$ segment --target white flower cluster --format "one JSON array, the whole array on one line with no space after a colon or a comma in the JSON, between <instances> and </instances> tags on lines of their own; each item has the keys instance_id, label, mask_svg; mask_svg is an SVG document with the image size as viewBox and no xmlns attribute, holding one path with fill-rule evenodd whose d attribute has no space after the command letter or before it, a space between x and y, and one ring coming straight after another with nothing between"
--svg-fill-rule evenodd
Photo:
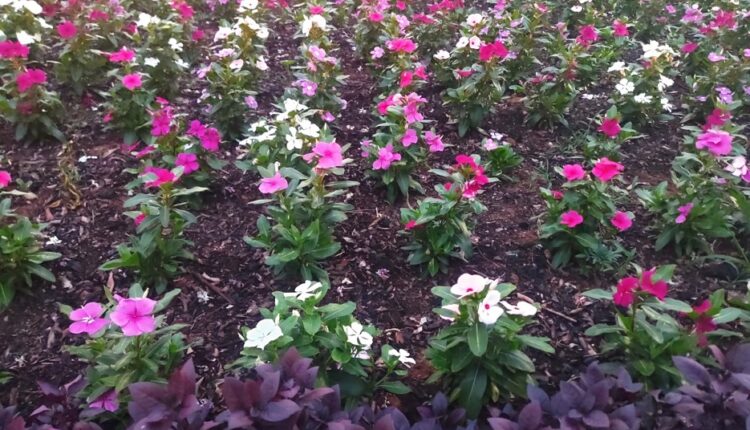
<instances>
[{"instance_id":1,"label":"white flower cluster","mask_svg":"<svg viewBox=\"0 0 750 430\"><path fill-rule=\"evenodd\" d=\"M489 325L495 324L499 318L505 314L528 317L533 316L537 313L537 307L528 302L520 301L514 305L506 301L502 300L501 293L496 289L498 281L485 278L479 275L462 274L454 285L450 289L451 294L455 295L459 300L477 294L481 293L486 289L488 290L485 296L480 302L477 311L477 319L484 324ZM457 304L443 306L443 308L458 315L461 307ZM455 318L449 317L442 317L445 319L452 320Z\"/></svg>"}]
</instances>

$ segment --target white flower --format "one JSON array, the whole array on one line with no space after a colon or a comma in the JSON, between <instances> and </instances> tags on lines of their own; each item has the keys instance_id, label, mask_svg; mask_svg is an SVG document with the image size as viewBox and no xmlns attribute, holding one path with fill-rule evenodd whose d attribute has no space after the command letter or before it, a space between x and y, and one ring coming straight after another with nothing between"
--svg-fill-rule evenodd
<instances>
[{"instance_id":1,"label":"white flower","mask_svg":"<svg viewBox=\"0 0 750 430\"><path fill-rule=\"evenodd\" d=\"M283 101L284 111L290 113L288 112L293 112L305 110L306 106L294 99L288 98Z\"/></svg>"},{"instance_id":2,"label":"white flower","mask_svg":"<svg viewBox=\"0 0 750 430\"><path fill-rule=\"evenodd\" d=\"M581 12L583 10L582 6L578 5L575 5L571 7L571 11L577 13Z\"/></svg>"},{"instance_id":3,"label":"white flower","mask_svg":"<svg viewBox=\"0 0 750 430\"><path fill-rule=\"evenodd\" d=\"M444 50L440 50L436 54L435 53L433 57L438 60L444 60L450 58L450 54L448 51Z\"/></svg>"},{"instance_id":4,"label":"white flower","mask_svg":"<svg viewBox=\"0 0 750 430\"><path fill-rule=\"evenodd\" d=\"M207 291L203 290L198 290L196 293L197 300L201 303L204 304L209 302L210 301L210 297Z\"/></svg>"},{"instance_id":5,"label":"white flower","mask_svg":"<svg viewBox=\"0 0 750 430\"><path fill-rule=\"evenodd\" d=\"M301 301L303 301L309 298L317 296L318 292L322 287L322 283L318 282L313 282L308 279L305 283L298 285L295 289L295 293L286 293L285 295L292 297L292 296Z\"/></svg>"},{"instance_id":6,"label":"white flower","mask_svg":"<svg viewBox=\"0 0 750 430\"><path fill-rule=\"evenodd\" d=\"M58 237L54 236L50 236L46 242L45 241L45 245L49 246L53 246L61 244L62 242Z\"/></svg>"},{"instance_id":7,"label":"white flower","mask_svg":"<svg viewBox=\"0 0 750 430\"><path fill-rule=\"evenodd\" d=\"M389 352L390 356L398 357L399 362L408 368L412 365L416 364L416 361L410 357L410 353L404 349L395 350L397 349L390 349Z\"/></svg>"},{"instance_id":8,"label":"white flower","mask_svg":"<svg viewBox=\"0 0 750 430\"><path fill-rule=\"evenodd\" d=\"M240 3L238 10L241 12L245 12L250 11L257 9L259 2L258 0L242 0Z\"/></svg>"},{"instance_id":9,"label":"white flower","mask_svg":"<svg viewBox=\"0 0 750 430\"><path fill-rule=\"evenodd\" d=\"M178 42L175 38L171 38L167 41L171 49L176 52L181 52L183 49L183 44L182 42Z\"/></svg>"},{"instance_id":10,"label":"white flower","mask_svg":"<svg viewBox=\"0 0 750 430\"><path fill-rule=\"evenodd\" d=\"M363 325L357 321L353 321L351 325L344 327L344 331L347 337L347 342L355 346L363 347L364 349L368 349L372 346L373 339L372 335L371 335L365 331Z\"/></svg>"},{"instance_id":11,"label":"white flower","mask_svg":"<svg viewBox=\"0 0 750 430\"><path fill-rule=\"evenodd\" d=\"M622 95L627 95L632 93L635 89L635 87L634 83L623 77L615 87L618 92Z\"/></svg>"},{"instance_id":12,"label":"white flower","mask_svg":"<svg viewBox=\"0 0 750 430\"><path fill-rule=\"evenodd\" d=\"M469 47L472 49L479 49L481 45L481 40L476 36L472 36L469 40Z\"/></svg>"},{"instance_id":13,"label":"white flower","mask_svg":"<svg viewBox=\"0 0 750 430\"><path fill-rule=\"evenodd\" d=\"M262 27L258 29L256 34L257 34L259 38L264 39L268 38L269 34L269 31L267 27Z\"/></svg>"},{"instance_id":14,"label":"white flower","mask_svg":"<svg viewBox=\"0 0 750 430\"><path fill-rule=\"evenodd\" d=\"M232 70L239 70L243 68L244 62L242 59L236 59L229 64L229 68Z\"/></svg>"},{"instance_id":15,"label":"white flower","mask_svg":"<svg viewBox=\"0 0 750 430\"><path fill-rule=\"evenodd\" d=\"M657 88L662 92L667 88L671 87L674 83L674 81L668 77L664 76L665 75L660 75L659 79L659 83L657 84Z\"/></svg>"},{"instance_id":16,"label":"white flower","mask_svg":"<svg viewBox=\"0 0 750 430\"><path fill-rule=\"evenodd\" d=\"M215 34L214 39L215 42L221 40L225 39L232 33L232 29L227 27L220 27Z\"/></svg>"},{"instance_id":17,"label":"white flower","mask_svg":"<svg viewBox=\"0 0 750 430\"><path fill-rule=\"evenodd\" d=\"M725 167L725 170L729 172L734 176L738 177L746 175L748 171L748 168L746 158L743 156L738 156L733 158L730 164Z\"/></svg>"},{"instance_id":18,"label":"white flower","mask_svg":"<svg viewBox=\"0 0 750 430\"><path fill-rule=\"evenodd\" d=\"M144 65L151 67L157 67L160 62L161 61L157 58L152 57L148 57L144 59Z\"/></svg>"},{"instance_id":19,"label":"white flower","mask_svg":"<svg viewBox=\"0 0 750 430\"><path fill-rule=\"evenodd\" d=\"M478 309L478 317L479 321L487 325L495 324L498 319L504 314L504 310L498 306L501 298L500 294L497 290L491 289L487 294L485 298L480 302Z\"/></svg>"},{"instance_id":20,"label":"white flower","mask_svg":"<svg viewBox=\"0 0 750 430\"><path fill-rule=\"evenodd\" d=\"M289 151L302 149L304 143L303 140L297 137L297 131L295 127L291 127L288 134L285 137L286 143L286 147Z\"/></svg>"},{"instance_id":21,"label":"white flower","mask_svg":"<svg viewBox=\"0 0 750 430\"><path fill-rule=\"evenodd\" d=\"M20 31L16 33L16 35L17 41L23 45L27 46L36 43L36 38L33 36L24 31Z\"/></svg>"},{"instance_id":22,"label":"white flower","mask_svg":"<svg viewBox=\"0 0 750 430\"><path fill-rule=\"evenodd\" d=\"M626 63L621 61L616 61L618 62L615 62L609 67L608 72L617 72L622 71L626 69Z\"/></svg>"},{"instance_id":23,"label":"white flower","mask_svg":"<svg viewBox=\"0 0 750 430\"><path fill-rule=\"evenodd\" d=\"M155 16L152 16L146 13L141 13L138 15L138 19L135 24L139 27L147 27L150 25L156 25L160 23L161 19Z\"/></svg>"},{"instance_id":24,"label":"white flower","mask_svg":"<svg viewBox=\"0 0 750 430\"><path fill-rule=\"evenodd\" d=\"M473 27L481 23L483 19L483 15L476 13L472 14L471 14L467 17L466 22L468 25Z\"/></svg>"},{"instance_id":25,"label":"white flower","mask_svg":"<svg viewBox=\"0 0 750 430\"><path fill-rule=\"evenodd\" d=\"M643 104L649 104L653 101L653 97L644 93L640 93L634 96L634 100L636 103Z\"/></svg>"},{"instance_id":26,"label":"white flower","mask_svg":"<svg viewBox=\"0 0 750 430\"><path fill-rule=\"evenodd\" d=\"M261 57L256 61L255 65L259 70L264 71L268 70L268 66L263 57Z\"/></svg>"},{"instance_id":27,"label":"white flower","mask_svg":"<svg viewBox=\"0 0 750 430\"><path fill-rule=\"evenodd\" d=\"M316 27L323 31L326 31L327 24L325 18L320 15L313 15L310 17L306 17L301 25L301 30L304 35L308 36L313 27Z\"/></svg>"},{"instance_id":28,"label":"white flower","mask_svg":"<svg viewBox=\"0 0 750 430\"><path fill-rule=\"evenodd\" d=\"M520 301L515 305L510 304L506 301L502 301L501 303L503 307L507 310L508 314L514 315L527 316L532 316L536 314L538 310L533 304L525 301Z\"/></svg>"},{"instance_id":29,"label":"white flower","mask_svg":"<svg viewBox=\"0 0 750 430\"><path fill-rule=\"evenodd\" d=\"M461 298L484 291L487 284L495 284L497 283L480 275L462 274L459 277L456 283L450 289L450 293Z\"/></svg>"},{"instance_id":30,"label":"white flower","mask_svg":"<svg viewBox=\"0 0 750 430\"><path fill-rule=\"evenodd\" d=\"M312 138L316 138L320 136L320 128L315 124L306 118L301 118L298 122L299 133L305 136Z\"/></svg>"},{"instance_id":31,"label":"white flower","mask_svg":"<svg viewBox=\"0 0 750 430\"><path fill-rule=\"evenodd\" d=\"M461 37L456 44L456 48L463 48L469 44L469 39L466 37Z\"/></svg>"},{"instance_id":32,"label":"white flower","mask_svg":"<svg viewBox=\"0 0 750 430\"><path fill-rule=\"evenodd\" d=\"M642 58L648 60L659 57L664 54L676 55L673 49L667 45L661 45L656 41L651 40L648 44L642 44L643 53Z\"/></svg>"},{"instance_id":33,"label":"white flower","mask_svg":"<svg viewBox=\"0 0 750 430\"><path fill-rule=\"evenodd\" d=\"M673 108L673 106L670 102L668 98L664 97L663 96L660 100L660 103L662 107L662 109L668 112L671 112Z\"/></svg>"},{"instance_id":34,"label":"white flower","mask_svg":"<svg viewBox=\"0 0 750 430\"><path fill-rule=\"evenodd\" d=\"M244 338L244 348L258 348L263 349L271 342L283 336L281 329L277 322L272 319L263 319L258 323L254 329L247 331Z\"/></svg>"},{"instance_id":35,"label":"white flower","mask_svg":"<svg viewBox=\"0 0 750 430\"><path fill-rule=\"evenodd\" d=\"M184 69L188 69L189 68L189 64L180 58L179 58L175 60L175 64L180 67Z\"/></svg>"}]
</instances>

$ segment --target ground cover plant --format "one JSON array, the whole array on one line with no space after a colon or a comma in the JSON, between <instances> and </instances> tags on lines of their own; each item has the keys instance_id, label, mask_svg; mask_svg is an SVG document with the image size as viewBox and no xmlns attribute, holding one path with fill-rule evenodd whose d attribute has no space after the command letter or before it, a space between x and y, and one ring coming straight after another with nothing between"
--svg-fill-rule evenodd
<instances>
[{"instance_id":1,"label":"ground cover plant","mask_svg":"<svg viewBox=\"0 0 750 430\"><path fill-rule=\"evenodd\" d=\"M750 425L746 363L750 320L750 169L746 128L750 115L750 5L743 1L538 0L155 0L0 0L0 429L210 428L344 430L491 429L496 430L742 428Z\"/></svg>"}]
</instances>

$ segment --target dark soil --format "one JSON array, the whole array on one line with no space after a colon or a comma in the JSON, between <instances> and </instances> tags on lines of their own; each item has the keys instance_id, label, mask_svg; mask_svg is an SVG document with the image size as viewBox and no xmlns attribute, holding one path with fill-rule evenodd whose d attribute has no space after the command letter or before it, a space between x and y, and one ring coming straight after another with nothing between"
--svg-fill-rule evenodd
<instances>
[{"instance_id":1,"label":"dark soil","mask_svg":"<svg viewBox=\"0 0 750 430\"><path fill-rule=\"evenodd\" d=\"M479 218L475 233L475 255L467 262L456 261L451 270L432 279L406 264L405 237L400 235L399 206L388 206L383 188L363 174L367 167L356 155L359 141L370 134L374 123L371 113L378 86L351 49L349 29L340 29L335 40L348 82L340 91L349 104L334 126L338 142L353 145L348 154L357 160L347 169L349 178L361 183L347 198L356 209L336 231L343 250L326 264L333 286L328 299L337 302L349 300L358 303L357 317L378 327L390 344L404 347L420 358L428 340L443 324L432 311L439 301L429 293L433 285L451 285L462 272L476 273L517 283L519 297L528 297L544 306L532 332L550 337L557 352L554 356L535 355L540 379L551 384L580 372L586 363L597 358L597 343L582 334L590 324L610 320L612 312L579 296L583 290L611 286L615 280L603 275L553 270L537 238L538 218L544 206L537 189L554 176L553 168L571 159L564 151L569 134L566 130L536 130L525 127L522 106L510 100L498 107L484 128L505 134L525 161L512 175L515 181L493 183L480 198L489 210ZM54 284L36 283L31 296L21 295L0 317L0 369L12 372L13 381L0 388L0 403L32 404L37 395L35 380L64 383L84 367L64 351L65 346L82 341L67 332L68 320L57 310L60 303L77 307L91 300L102 300L108 274L96 269L115 255L115 246L135 232L131 221L122 214L127 193L123 186L132 178L122 170L138 163L120 151L121 139L104 131L99 113L86 109L75 97L65 101L79 176L77 184L83 198L80 208L68 209L69 196L60 184L58 162L59 144L52 142L27 146L12 143L12 132L6 124L0 133L7 143L3 148L13 176L29 183L29 189L39 197L26 203L16 199L17 211L50 225L45 233L61 242L47 247L64 255L50 267L59 279ZM255 234L255 222L262 209L248 203L260 197L255 176L243 173L229 165L218 177L199 214L199 222L187 232L197 257L171 285L183 291L170 310L170 321L188 324L185 333L191 341L203 340L191 349L207 396L214 397L216 384L225 373L223 366L237 358L241 347L238 330L259 320L259 309L273 305L272 291L290 289L296 282L275 279L263 262L263 253L244 244L242 236ZM626 180L654 185L668 178L670 163L678 151L677 119L672 125L652 127L646 137L626 145L623 156ZM292 25L277 24L268 43L270 72L259 90L259 115L272 111L271 105L292 79L281 63L295 57L298 45ZM451 146L440 158L448 164L457 153L478 152L481 136L475 132L460 139L440 100L440 88L432 87L420 91L431 96L425 113ZM628 247L639 250L636 260L646 267L679 260L670 252L656 253L647 230L648 216L633 201L630 208L638 212L635 227L624 235ZM720 282L682 260L673 294L692 302L718 288ZM418 397L436 388L420 386L431 372L422 359L409 375ZM574 110L578 123L589 121L600 111L599 100L580 100ZM189 86L175 103L177 112L198 115L191 99L198 92ZM113 275L117 289L125 290L130 282L122 272ZM234 160L234 147L224 144L226 160ZM208 292L208 303L199 302L198 292ZM80 156L95 157L79 163ZM428 182L426 169L420 176Z\"/></svg>"}]
</instances>

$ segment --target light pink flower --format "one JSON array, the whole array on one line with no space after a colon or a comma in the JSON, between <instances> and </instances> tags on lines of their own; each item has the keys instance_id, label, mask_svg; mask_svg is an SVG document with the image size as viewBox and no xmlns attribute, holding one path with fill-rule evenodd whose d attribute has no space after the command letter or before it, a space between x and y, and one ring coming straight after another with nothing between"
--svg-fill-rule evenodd
<instances>
[{"instance_id":1,"label":"light pink flower","mask_svg":"<svg viewBox=\"0 0 750 430\"><path fill-rule=\"evenodd\" d=\"M603 182L607 182L613 178L618 175L624 170L624 166L622 164L612 161L605 157L597 161L597 162L592 170L592 174L596 177Z\"/></svg>"},{"instance_id":2,"label":"light pink flower","mask_svg":"<svg viewBox=\"0 0 750 430\"><path fill-rule=\"evenodd\" d=\"M679 213L675 220L675 224L680 224L684 223L687 219L688 216L692 210L694 206L695 205L691 202L686 204L679 207L678 208L678 213Z\"/></svg>"},{"instance_id":3,"label":"light pink flower","mask_svg":"<svg viewBox=\"0 0 750 430\"><path fill-rule=\"evenodd\" d=\"M390 166L392 162L401 160L401 154L393 152L393 148L391 144L387 144L384 148L380 148L378 152L378 158L374 161L372 166L374 170L387 170Z\"/></svg>"},{"instance_id":4,"label":"light pink flower","mask_svg":"<svg viewBox=\"0 0 750 430\"><path fill-rule=\"evenodd\" d=\"M288 183L286 179L277 171L274 176L267 178L262 178L261 183L259 187L260 192L264 194L272 194L284 190L288 187Z\"/></svg>"},{"instance_id":5,"label":"light pink flower","mask_svg":"<svg viewBox=\"0 0 750 430\"><path fill-rule=\"evenodd\" d=\"M115 310L109 315L112 322L121 328L125 336L137 336L152 332L156 329L155 317L152 315L157 302L147 298L120 298Z\"/></svg>"},{"instance_id":6,"label":"light pink flower","mask_svg":"<svg viewBox=\"0 0 750 430\"><path fill-rule=\"evenodd\" d=\"M308 162L312 161L313 159L317 159L316 169L328 169L338 167L343 165L343 159L341 147L336 142L318 142L313 148L312 152L304 155L303 159Z\"/></svg>"},{"instance_id":7,"label":"light pink flower","mask_svg":"<svg viewBox=\"0 0 750 430\"><path fill-rule=\"evenodd\" d=\"M715 155L728 155L732 150L732 136L727 132L720 130L711 129L699 135L696 141L696 149L705 149Z\"/></svg>"},{"instance_id":8,"label":"light pink flower","mask_svg":"<svg viewBox=\"0 0 750 430\"><path fill-rule=\"evenodd\" d=\"M621 211L617 211L611 219L610 221L613 226L622 232L627 230L631 227L633 223L631 217L626 213Z\"/></svg>"},{"instance_id":9,"label":"light pink flower","mask_svg":"<svg viewBox=\"0 0 750 430\"><path fill-rule=\"evenodd\" d=\"M401 140L401 142L404 147L408 147L418 142L418 136L416 130L412 129L407 129Z\"/></svg>"},{"instance_id":10,"label":"light pink flower","mask_svg":"<svg viewBox=\"0 0 750 430\"><path fill-rule=\"evenodd\" d=\"M181 153L176 156L175 165L183 167L183 173L187 175L195 171L199 170L200 166L196 154L190 153Z\"/></svg>"},{"instance_id":11,"label":"light pink flower","mask_svg":"<svg viewBox=\"0 0 750 430\"><path fill-rule=\"evenodd\" d=\"M443 151L445 147L442 140L442 136L435 133L431 131L427 131L424 135L425 142L429 147L429 152L438 152Z\"/></svg>"},{"instance_id":12,"label":"light pink flower","mask_svg":"<svg viewBox=\"0 0 750 430\"><path fill-rule=\"evenodd\" d=\"M69 317L73 322L69 327L69 331L74 334L85 333L89 335L94 335L107 325L107 320L101 317L105 310L101 304L95 302L91 302L86 304L81 308L75 310L70 313Z\"/></svg>"},{"instance_id":13,"label":"light pink flower","mask_svg":"<svg viewBox=\"0 0 750 430\"><path fill-rule=\"evenodd\" d=\"M584 219L581 214L574 210L569 210L561 215L560 220L560 224L564 225L570 228L573 228L582 223Z\"/></svg>"},{"instance_id":14,"label":"light pink flower","mask_svg":"<svg viewBox=\"0 0 750 430\"><path fill-rule=\"evenodd\" d=\"M463 274L458 277L457 283L450 288L450 293L460 298L479 293L483 291L487 285L494 282L479 275Z\"/></svg>"},{"instance_id":15,"label":"light pink flower","mask_svg":"<svg viewBox=\"0 0 750 430\"><path fill-rule=\"evenodd\" d=\"M584 179L586 176L586 172L584 168L579 164L569 164L563 166L562 170L565 177L567 181L576 181Z\"/></svg>"}]
</instances>

